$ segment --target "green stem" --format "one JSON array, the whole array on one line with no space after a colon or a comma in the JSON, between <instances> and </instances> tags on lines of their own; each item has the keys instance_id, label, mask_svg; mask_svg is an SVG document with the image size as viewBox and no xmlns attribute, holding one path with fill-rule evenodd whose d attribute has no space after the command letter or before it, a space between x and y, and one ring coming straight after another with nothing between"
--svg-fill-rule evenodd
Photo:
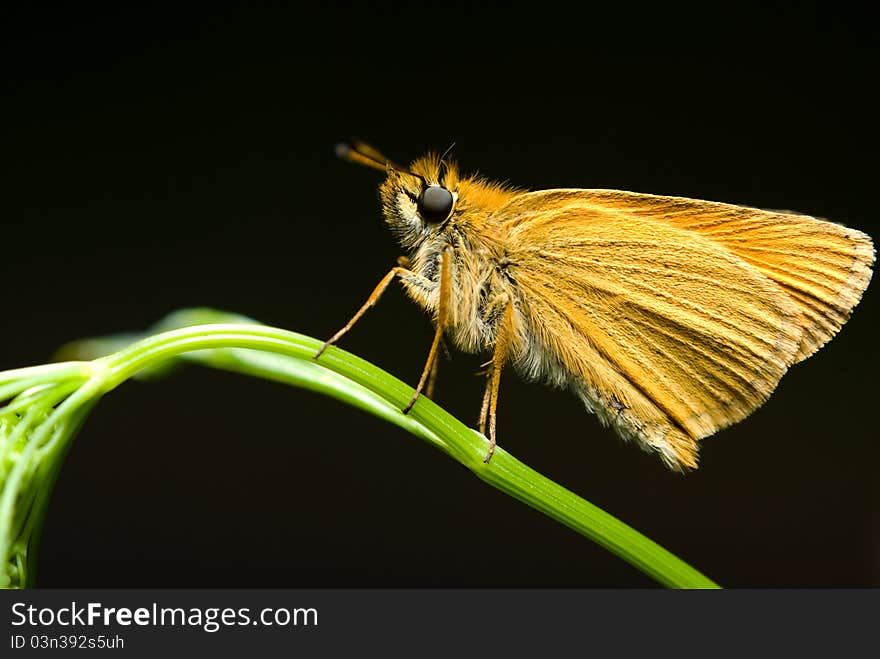
<instances>
[{"instance_id":1,"label":"green stem","mask_svg":"<svg viewBox=\"0 0 880 659\"><path fill-rule=\"evenodd\" d=\"M42 538L42 530L50 500L60 470L67 452L72 445L72 441L88 416L97 399L93 399L78 409L70 420L71 426L68 439L59 448L59 453L50 460L44 461L46 472L42 474L37 474L36 478L40 480L41 486L21 537L27 540L28 544L23 554L27 557L28 564L24 570L26 588L32 588L36 586L37 570L39 550Z\"/></svg>"},{"instance_id":2,"label":"green stem","mask_svg":"<svg viewBox=\"0 0 880 659\"><path fill-rule=\"evenodd\" d=\"M147 338L106 358L104 362L110 373L105 390L113 387L142 369L185 352L222 348L244 348L248 351L193 352L191 358L212 366L270 378L322 392L376 414L436 445L468 468L484 481L557 520L608 549L663 585L681 588L711 588L717 585L685 562L619 520L531 469L499 447L489 464L482 462L488 447L487 439L460 422L431 401L422 396L407 416L400 413L412 394L410 387L369 363L333 346L317 362L312 358L323 342L293 332L257 325L214 325L188 327ZM292 373L279 367L279 362L260 358L249 350L260 350L295 358L299 363ZM327 378L328 371L343 378L348 384L336 378ZM303 373L302 368L313 369L312 373Z\"/></svg>"},{"instance_id":3,"label":"green stem","mask_svg":"<svg viewBox=\"0 0 880 659\"><path fill-rule=\"evenodd\" d=\"M9 401L0 413L0 483L0 584L32 585L42 522L57 472L76 433L94 404L107 392L139 373L157 373L157 367L179 357L215 368L234 371L316 391L345 402L393 423L436 447L471 470L478 478L588 537L664 585L681 588L718 588L715 583L674 555L614 517L529 468L499 447L489 464L484 463L489 441L422 396L407 416L400 412L414 392L409 386L366 361L333 346L317 361L313 358L322 342L299 334L250 322L243 318L205 310L175 314L169 322L186 324L196 318L213 320L231 318L245 322L190 326L150 336L90 362L72 362L0 373L0 402ZM109 342L100 340L78 344L76 348L91 349Z\"/></svg>"}]
</instances>

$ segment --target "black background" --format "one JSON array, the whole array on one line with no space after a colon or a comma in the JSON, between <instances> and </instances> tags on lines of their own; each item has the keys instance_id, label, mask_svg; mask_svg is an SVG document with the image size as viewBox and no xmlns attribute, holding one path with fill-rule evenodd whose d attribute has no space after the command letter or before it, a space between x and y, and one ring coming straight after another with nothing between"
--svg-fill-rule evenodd
<instances>
[{"instance_id":1,"label":"black background","mask_svg":"<svg viewBox=\"0 0 880 659\"><path fill-rule=\"evenodd\" d=\"M582 8L575 14L543 2L530 7L442 4L431 5L227 10L3 9L2 186L0 369L46 362L60 345L78 337L144 329L173 309L201 304L244 313L267 323L325 338L346 321L400 252L381 222L374 190L380 175L333 159L333 144L357 134L402 161L453 142L463 167L528 188L607 187L797 210L843 222L876 236L878 34L866 11L768 4L758 15L715 9L671 15L659 10ZM462 468L398 429L315 394L192 367L159 384L127 383L99 404L68 456L49 511L39 568L42 586L646 586L652 582L604 550L479 482ZM530 465L613 513L728 586L863 586L880 584L880 547L875 326L880 305L875 283L839 337L785 377L769 403L746 421L704 442L700 471L682 478L601 427L572 396L508 377L503 381L499 425L502 446ZM341 345L414 384L432 333L426 317L395 288ZM438 403L470 423L480 403L479 356L456 354L440 373Z\"/></svg>"}]
</instances>

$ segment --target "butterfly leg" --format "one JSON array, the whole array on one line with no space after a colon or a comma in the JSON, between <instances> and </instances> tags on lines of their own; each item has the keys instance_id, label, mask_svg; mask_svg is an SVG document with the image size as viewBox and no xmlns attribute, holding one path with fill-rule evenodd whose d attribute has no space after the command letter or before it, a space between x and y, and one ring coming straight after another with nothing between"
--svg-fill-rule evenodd
<instances>
[{"instance_id":1,"label":"butterfly leg","mask_svg":"<svg viewBox=\"0 0 880 659\"><path fill-rule=\"evenodd\" d=\"M487 383L484 392L478 424L478 429L481 434L485 435L486 427L486 423L488 416L489 406L492 388L490 387L492 377L491 368L491 361L486 366L486 371L479 373L487 375Z\"/></svg>"},{"instance_id":2,"label":"butterfly leg","mask_svg":"<svg viewBox=\"0 0 880 659\"><path fill-rule=\"evenodd\" d=\"M388 286L396 276L401 277L408 277L420 279L424 279L423 277L403 266L409 264L408 258L402 257L397 261L401 264L391 269L382 279L373 291L367 300L352 318L337 332L323 344L319 351L315 354L314 358L317 359L324 353L329 346L334 344L351 329L364 314L368 310L377 303ZM432 283L426 281L429 285Z\"/></svg>"},{"instance_id":3,"label":"butterfly leg","mask_svg":"<svg viewBox=\"0 0 880 659\"><path fill-rule=\"evenodd\" d=\"M435 334L421 378L409 403L402 411L405 415L411 410L421 393L434 368L440 346L442 342L444 329L448 323L449 307L452 285L452 274L451 267L453 250L451 246L447 244L441 253L437 315Z\"/></svg>"},{"instance_id":4,"label":"butterfly leg","mask_svg":"<svg viewBox=\"0 0 880 659\"><path fill-rule=\"evenodd\" d=\"M424 390L424 394L428 399L433 399L440 360L435 358Z\"/></svg>"},{"instance_id":5,"label":"butterfly leg","mask_svg":"<svg viewBox=\"0 0 880 659\"><path fill-rule=\"evenodd\" d=\"M489 462L495 450L497 444L496 435L496 426L497 406L501 372L508 354L512 332L513 320L513 307L509 301L505 307L501 322L498 327L492 362L490 367L478 425L481 433L485 435L486 423L488 419L488 428L489 448L484 460L485 464Z\"/></svg>"}]
</instances>

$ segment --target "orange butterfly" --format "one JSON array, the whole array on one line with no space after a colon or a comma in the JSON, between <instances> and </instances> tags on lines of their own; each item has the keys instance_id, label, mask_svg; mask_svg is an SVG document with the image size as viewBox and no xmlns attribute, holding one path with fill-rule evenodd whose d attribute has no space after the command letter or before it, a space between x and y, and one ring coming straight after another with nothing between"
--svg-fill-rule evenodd
<instances>
[{"instance_id":1,"label":"orange butterfly","mask_svg":"<svg viewBox=\"0 0 880 659\"><path fill-rule=\"evenodd\" d=\"M341 157L387 172L380 189L385 220L409 254L383 278L357 314L321 348L316 357L348 331L397 277L411 298L434 315L436 330L429 356L407 413L436 372L437 354L444 334L467 352L492 351L479 422L480 433L488 429L490 459L496 443L496 411L502 366L510 361L524 377L572 389L597 416L621 436L657 453L671 469L696 468L699 440L742 419L765 402L789 367L813 354L839 331L868 284L875 255L871 239L860 231L809 216L713 202L612 190L558 189L528 192L460 173L454 161L431 152L403 169L363 142L338 147Z\"/></svg>"}]
</instances>

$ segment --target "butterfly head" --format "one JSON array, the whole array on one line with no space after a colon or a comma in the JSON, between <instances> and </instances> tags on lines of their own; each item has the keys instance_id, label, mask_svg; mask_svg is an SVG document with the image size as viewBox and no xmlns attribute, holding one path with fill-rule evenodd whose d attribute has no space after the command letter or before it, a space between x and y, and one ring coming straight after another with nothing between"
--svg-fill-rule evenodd
<instances>
[{"instance_id":1,"label":"butterfly head","mask_svg":"<svg viewBox=\"0 0 880 659\"><path fill-rule=\"evenodd\" d=\"M430 153L416 160L407 167L398 166L367 145L359 142L337 146L337 154L348 160L386 171L386 178L379 188L385 220L404 247L412 249L439 232L443 231L456 214L460 191L460 180L457 164L445 154Z\"/></svg>"}]
</instances>

